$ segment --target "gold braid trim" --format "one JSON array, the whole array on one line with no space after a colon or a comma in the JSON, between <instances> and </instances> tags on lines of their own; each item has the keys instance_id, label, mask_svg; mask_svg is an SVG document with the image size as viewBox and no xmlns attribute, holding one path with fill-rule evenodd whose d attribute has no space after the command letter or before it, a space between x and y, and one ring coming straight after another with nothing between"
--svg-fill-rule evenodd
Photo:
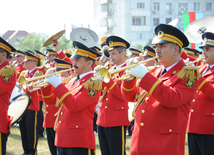
<instances>
[{"instance_id":1,"label":"gold braid trim","mask_svg":"<svg viewBox=\"0 0 214 155\"><path fill-rule=\"evenodd\" d=\"M101 101L103 100L105 95L107 91L107 87L106 87L102 90L102 94L103 94L99 101L99 102L103 102Z\"/></svg>"},{"instance_id":2,"label":"gold braid trim","mask_svg":"<svg viewBox=\"0 0 214 155\"><path fill-rule=\"evenodd\" d=\"M148 93L148 92L144 90L140 93L142 94L136 95L135 99L137 100L137 103L136 103L132 112L132 116L135 117L135 113L137 109L139 107L139 103L141 107L141 105L144 101ZM138 90L139 92L139 88L138 86Z\"/></svg>"},{"instance_id":3,"label":"gold braid trim","mask_svg":"<svg viewBox=\"0 0 214 155\"><path fill-rule=\"evenodd\" d=\"M62 103L59 109L55 115L53 116L57 116L54 124L54 131L56 131L57 121L58 123L59 118L62 108L64 105Z\"/></svg>"}]
</instances>

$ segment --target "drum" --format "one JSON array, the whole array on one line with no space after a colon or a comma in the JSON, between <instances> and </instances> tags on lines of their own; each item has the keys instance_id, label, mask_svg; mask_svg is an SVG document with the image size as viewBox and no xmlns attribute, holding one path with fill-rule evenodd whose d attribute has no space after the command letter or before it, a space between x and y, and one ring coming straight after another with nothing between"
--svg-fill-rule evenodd
<instances>
[{"instance_id":1,"label":"drum","mask_svg":"<svg viewBox=\"0 0 214 155\"><path fill-rule=\"evenodd\" d=\"M131 123L134 119L133 115L132 117L132 112L134 109L135 103L133 102L128 102L129 109L128 110L128 118Z\"/></svg>"},{"instance_id":2,"label":"drum","mask_svg":"<svg viewBox=\"0 0 214 155\"><path fill-rule=\"evenodd\" d=\"M15 86L12 92L10 99L10 101L14 98L20 94L19 89L17 86Z\"/></svg>"},{"instance_id":3,"label":"drum","mask_svg":"<svg viewBox=\"0 0 214 155\"><path fill-rule=\"evenodd\" d=\"M26 112L29 106L30 106L31 100L30 96L26 94L19 94L19 95L10 100L8 112L8 115L13 117L13 121L12 119L11 125L14 125L15 123L19 122Z\"/></svg>"}]
</instances>

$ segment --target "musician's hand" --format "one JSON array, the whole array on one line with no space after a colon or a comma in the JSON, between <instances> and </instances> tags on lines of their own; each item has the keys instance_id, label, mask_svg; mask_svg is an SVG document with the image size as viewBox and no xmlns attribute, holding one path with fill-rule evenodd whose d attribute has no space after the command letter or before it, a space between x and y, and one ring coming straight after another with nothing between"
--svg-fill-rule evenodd
<instances>
[{"instance_id":1,"label":"musician's hand","mask_svg":"<svg viewBox=\"0 0 214 155\"><path fill-rule=\"evenodd\" d=\"M138 78L141 79L145 76L148 71L146 67L143 65L138 65L128 70L127 73L128 74Z\"/></svg>"},{"instance_id":2,"label":"musician's hand","mask_svg":"<svg viewBox=\"0 0 214 155\"><path fill-rule=\"evenodd\" d=\"M182 61L184 61L186 65L190 64L191 62L189 59L189 58L186 59ZM193 62L191 65L193 68L195 66Z\"/></svg>"},{"instance_id":3,"label":"musician's hand","mask_svg":"<svg viewBox=\"0 0 214 155\"><path fill-rule=\"evenodd\" d=\"M45 78L45 82L47 82L54 86L55 88L59 86L62 82L62 80L61 76L57 76L53 75L49 77L47 77Z\"/></svg>"},{"instance_id":4,"label":"musician's hand","mask_svg":"<svg viewBox=\"0 0 214 155\"><path fill-rule=\"evenodd\" d=\"M45 75L51 74L57 71L56 70L55 68L50 68L46 71Z\"/></svg>"},{"instance_id":5,"label":"musician's hand","mask_svg":"<svg viewBox=\"0 0 214 155\"><path fill-rule=\"evenodd\" d=\"M31 93L32 92L34 91L34 87L32 86L31 86L27 88L27 91Z\"/></svg>"},{"instance_id":6,"label":"musician's hand","mask_svg":"<svg viewBox=\"0 0 214 155\"><path fill-rule=\"evenodd\" d=\"M127 62L127 66L135 64L139 62L138 58L139 59L140 58L136 57L134 58L130 58Z\"/></svg>"},{"instance_id":7,"label":"musician's hand","mask_svg":"<svg viewBox=\"0 0 214 155\"><path fill-rule=\"evenodd\" d=\"M58 41L56 39L54 42L54 46L58 53L58 51L61 51L61 49Z\"/></svg>"}]
</instances>

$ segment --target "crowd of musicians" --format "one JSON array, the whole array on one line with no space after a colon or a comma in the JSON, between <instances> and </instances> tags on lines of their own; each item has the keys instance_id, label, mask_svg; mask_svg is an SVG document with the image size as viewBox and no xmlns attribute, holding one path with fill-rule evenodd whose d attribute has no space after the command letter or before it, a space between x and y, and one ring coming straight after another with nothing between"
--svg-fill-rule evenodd
<instances>
[{"instance_id":1,"label":"crowd of musicians","mask_svg":"<svg viewBox=\"0 0 214 155\"><path fill-rule=\"evenodd\" d=\"M15 86L30 96L31 102L25 114L18 123L20 129L23 155L37 155L37 148L38 136L43 134L44 129L40 132L38 127L40 116L43 120L43 128L45 128L50 154L55 155L94 155L96 147L94 131L98 133L99 144L102 155L126 155L126 135L131 135L130 155L184 155L186 137L188 141L188 149L189 155L214 155L214 149L214 60L214 33L206 32L201 35L202 42L200 47L201 51L194 49L186 48L189 44L187 37L175 27L167 24L159 24L155 29L155 36L151 46L145 46L143 51L130 47L130 43L118 36L108 36L100 39L100 47L88 47L79 41L73 41L74 51L63 52L57 40L53 41L55 49L47 49L45 54L38 50L33 51L28 50L24 52L17 50L0 37L0 151L0 155L6 155L6 144L10 130L12 118L7 113L9 106L9 101L13 90ZM135 105L132 113L134 120L130 121L128 111L130 103ZM21 78L30 79L24 90ZM128 49L131 54L129 60L127 57Z\"/></svg>"}]
</instances>

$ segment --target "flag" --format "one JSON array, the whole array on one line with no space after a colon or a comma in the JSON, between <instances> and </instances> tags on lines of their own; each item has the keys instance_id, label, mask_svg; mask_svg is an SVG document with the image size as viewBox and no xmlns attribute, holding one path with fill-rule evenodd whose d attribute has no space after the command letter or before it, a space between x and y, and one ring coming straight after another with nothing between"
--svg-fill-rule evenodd
<instances>
[{"instance_id":1,"label":"flag","mask_svg":"<svg viewBox=\"0 0 214 155\"><path fill-rule=\"evenodd\" d=\"M185 32L185 30L189 24L190 24L196 20L201 19L199 18L203 18L203 12L185 12L183 13L182 14L183 28L183 32ZM190 43L188 47L194 49L195 49L200 51L199 46L202 44L198 43Z\"/></svg>"},{"instance_id":2,"label":"flag","mask_svg":"<svg viewBox=\"0 0 214 155\"><path fill-rule=\"evenodd\" d=\"M71 30L74 30L75 28L79 28L78 27L72 24L71 25Z\"/></svg>"}]
</instances>

